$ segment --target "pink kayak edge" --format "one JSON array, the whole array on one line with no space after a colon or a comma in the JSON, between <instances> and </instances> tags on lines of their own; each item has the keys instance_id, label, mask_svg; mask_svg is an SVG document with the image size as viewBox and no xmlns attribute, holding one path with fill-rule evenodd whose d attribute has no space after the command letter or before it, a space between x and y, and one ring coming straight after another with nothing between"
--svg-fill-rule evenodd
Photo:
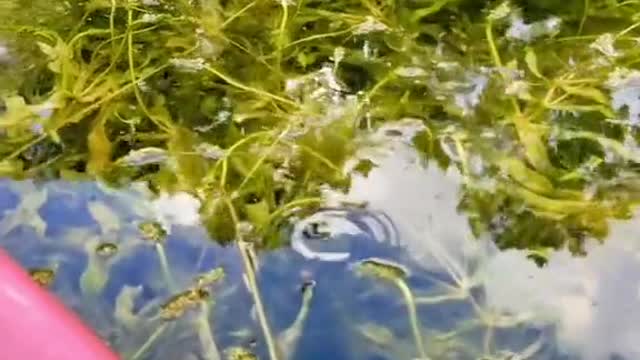
<instances>
[{"instance_id":1,"label":"pink kayak edge","mask_svg":"<svg viewBox=\"0 0 640 360\"><path fill-rule=\"evenodd\" d=\"M120 359L109 348L106 343L84 324L75 313L69 310L52 294L32 280L28 273L4 251L0 248L0 337L2 345L0 349L0 359L12 360L17 359L62 360L115 360Z\"/></svg>"}]
</instances>

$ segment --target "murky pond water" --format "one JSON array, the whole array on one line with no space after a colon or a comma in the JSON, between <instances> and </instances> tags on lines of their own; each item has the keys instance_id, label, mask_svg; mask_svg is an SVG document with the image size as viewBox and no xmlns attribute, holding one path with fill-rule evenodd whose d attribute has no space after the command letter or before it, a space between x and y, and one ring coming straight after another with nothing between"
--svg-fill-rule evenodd
<instances>
[{"instance_id":1,"label":"murky pond water","mask_svg":"<svg viewBox=\"0 0 640 360\"><path fill-rule=\"evenodd\" d=\"M272 344L281 359L595 359L640 359L640 311L640 243L634 240L640 230L631 220L614 225L607 243L589 242L588 256L578 259L562 251L552 254L546 267L537 267L522 250L498 251L488 239L474 239L465 216L457 211L460 178L456 173L418 166L419 156L408 146L400 142L377 154L379 166L366 177L355 178L349 195L326 194L329 199L368 203L367 208L328 208L296 222L287 236L291 246L271 251L260 251L255 259L255 278L262 307L257 310L238 245L218 246L198 223L188 196L157 198L135 184L124 190L112 190L94 183L1 181L0 244L29 269L53 269L56 275L48 286L127 359L202 359L235 358L242 349L267 359L270 345L259 318L266 319ZM156 222L170 229L165 240L156 243L145 238L145 226ZM193 291L196 277L217 269L222 269L225 275L197 288L209 296ZM180 293L184 302L166 305Z\"/></svg>"}]
</instances>

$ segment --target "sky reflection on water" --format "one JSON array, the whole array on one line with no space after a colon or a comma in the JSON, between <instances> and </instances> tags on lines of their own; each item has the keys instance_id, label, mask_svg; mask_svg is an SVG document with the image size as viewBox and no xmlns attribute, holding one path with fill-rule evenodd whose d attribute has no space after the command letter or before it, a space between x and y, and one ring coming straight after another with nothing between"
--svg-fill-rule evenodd
<instances>
[{"instance_id":1,"label":"sky reflection on water","mask_svg":"<svg viewBox=\"0 0 640 360\"><path fill-rule=\"evenodd\" d=\"M459 179L456 173L414 166L421 160L411 148L400 143L378 154L378 166L366 177L356 177L347 199L368 202L370 209L388 215L398 231L396 238L386 239L364 219L334 216L320 213L302 221L291 236L295 240L306 221L325 220L331 235L325 240L303 240L316 251L349 253L349 258L342 261L310 260L289 247L264 253L259 257L258 281L270 324L276 336L291 327L301 304L301 284L314 279L316 285L308 316L299 330L302 336L291 350L292 359L401 359L416 357L405 304L394 287L355 275L353 263L373 256L405 265L411 274L407 281L418 301L418 314L429 355L434 359L476 359L482 355L507 356L509 351L531 359L640 359L640 317L640 231L636 220L615 223L605 244L589 243L587 257L576 258L563 251L553 254L547 266L539 269L521 250L499 251L486 239L473 239L465 216L457 211ZM40 184L2 182L0 194L2 216L0 244L27 267L57 267L58 276L51 289L123 353L130 354L157 328L157 323L147 319L139 327L127 328L114 312L123 287L134 289L141 286L132 314L147 306L155 308L173 294L161 277L161 267L153 247L140 242L135 224L148 216L149 194L137 188L107 194L94 184L53 182ZM266 349L249 294L244 286L242 262L235 246L221 247L211 242L201 226L175 225L165 247L176 288L185 289L196 274L221 265L228 276L215 290L216 303L209 318L215 339L222 352L233 345L247 347L266 359ZM119 252L106 268L108 280L96 298L82 294L80 280L90 255L86 244L95 244L110 240L119 246ZM200 346L193 328L194 317L178 320L147 358L152 359L198 357ZM103 200L119 219L112 229L90 216L87 203ZM46 200L37 210L24 206L16 212L27 194L38 206L37 192L46 193ZM47 225L43 229L34 215L40 216ZM374 334L392 336L386 343ZM448 340L442 339L453 331L461 332Z\"/></svg>"}]
</instances>

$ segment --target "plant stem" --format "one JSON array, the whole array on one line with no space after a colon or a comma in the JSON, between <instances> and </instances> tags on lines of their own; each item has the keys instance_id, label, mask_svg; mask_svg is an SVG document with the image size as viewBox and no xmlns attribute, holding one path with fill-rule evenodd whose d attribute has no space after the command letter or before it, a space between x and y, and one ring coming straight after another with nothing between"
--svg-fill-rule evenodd
<instances>
[{"instance_id":1,"label":"plant stem","mask_svg":"<svg viewBox=\"0 0 640 360\"><path fill-rule=\"evenodd\" d=\"M210 310L210 304L206 303L201 303L201 311L196 321L197 323L197 330L201 345L202 345L203 355L204 359L209 360L219 360L221 359L219 351L214 339L213 340L212 331L208 321Z\"/></svg>"},{"instance_id":2,"label":"plant stem","mask_svg":"<svg viewBox=\"0 0 640 360\"><path fill-rule=\"evenodd\" d=\"M398 279L393 282L399 289L404 297L408 312L415 343L421 360L425 360L428 359L426 353L421 331L417 315L416 307L412 293L410 289L407 285L405 281L401 279Z\"/></svg>"},{"instance_id":3,"label":"plant stem","mask_svg":"<svg viewBox=\"0 0 640 360\"><path fill-rule=\"evenodd\" d=\"M588 15L590 4L590 0L584 0L583 10L583 14L580 22L579 27L577 34L577 35L581 35L582 32L584 28L585 23L588 17Z\"/></svg>"},{"instance_id":4,"label":"plant stem","mask_svg":"<svg viewBox=\"0 0 640 360\"><path fill-rule=\"evenodd\" d=\"M260 297L260 293L255 276L255 274L250 256L248 253L247 244L243 241L238 241L238 247L243 259L247 284L251 293L256 308L257 316L264 335L268 350L270 359L275 360L279 359L278 353L266 316L263 304Z\"/></svg>"},{"instance_id":5,"label":"plant stem","mask_svg":"<svg viewBox=\"0 0 640 360\"><path fill-rule=\"evenodd\" d=\"M247 183L248 183L255 173L273 151L276 145L285 137L289 130L289 125L287 128L281 132L281 134L272 142L268 148L264 150L264 153L254 165L249 172L245 177L242 182L236 189L235 191L239 193Z\"/></svg>"},{"instance_id":6,"label":"plant stem","mask_svg":"<svg viewBox=\"0 0 640 360\"><path fill-rule=\"evenodd\" d=\"M167 284L168 289L171 291L175 290L175 285L171 274L170 269L165 251L163 245L158 243L159 244L155 244L155 248L158 255L159 261L160 261L163 275Z\"/></svg>"},{"instance_id":7,"label":"plant stem","mask_svg":"<svg viewBox=\"0 0 640 360\"><path fill-rule=\"evenodd\" d=\"M226 202L232 217L233 222L236 226L236 231L237 245L242 258L245 271L245 276L246 282L253 299L260 325L264 335L268 350L269 356L271 360L278 360L279 358L277 348L269 326L263 304L261 300L260 294L255 275L255 270L254 268L255 260L249 247L249 244L244 241L242 235L237 230L237 225L239 221L235 208L229 199L227 197Z\"/></svg>"},{"instance_id":8,"label":"plant stem","mask_svg":"<svg viewBox=\"0 0 640 360\"><path fill-rule=\"evenodd\" d=\"M256 5L256 1L253 1L225 20L221 26L222 30L223 29L230 23L245 12L249 10L252 7Z\"/></svg>"},{"instance_id":9,"label":"plant stem","mask_svg":"<svg viewBox=\"0 0 640 360\"><path fill-rule=\"evenodd\" d=\"M270 93L266 91L248 86L243 84L227 75L216 69L208 65L203 68L219 77L230 85L239 89L259 95L291 106L298 107L297 103L293 101Z\"/></svg>"},{"instance_id":10,"label":"plant stem","mask_svg":"<svg viewBox=\"0 0 640 360\"><path fill-rule=\"evenodd\" d=\"M325 200L320 197L311 197L309 198L305 198L294 200L286 204L279 208L271 214L269 220L269 224L276 220L281 216L290 211L298 207L310 205L315 204L320 204Z\"/></svg>"},{"instance_id":11,"label":"plant stem","mask_svg":"<svg viewBox=\"0 0 640 360\"><path fill-rule=\"evenodd\" d=\"M288 19L288 7L287 0L280 0L280 4L282 8L282 16L278 32L277 46L276 61L278 71L281 71L282 53L285 46L284 41L285 43L285 35L286 27Z\"/></svg>"},{"instance_id":12,"label":"plant stem","mask_svg":"<svg viewBox=\"0 0 640 360\"><path fill-rule=\"evenodd\" d=\"M147 117L161 129L166 132L169 132L172 127L163 120L157 119L155 116L151 115L144 102L141 95L136 78L133 49L133 10L129 7L127 10L128 15L127 19L128 23L127 35L129 70L135 96L141 109Z\"/></svg>"},{"instance_id":13,"label":"plant stem","mask_svg":"<svg viewBox=\"0 0 640 360\"><path fill-rule=\"evenodd\" d=\"M129 360L137 360L141 358L149 349L164 332L169 325L168 323L162 323L156 330L147 340L136 352Z\"/></svg>"}]
</instances>

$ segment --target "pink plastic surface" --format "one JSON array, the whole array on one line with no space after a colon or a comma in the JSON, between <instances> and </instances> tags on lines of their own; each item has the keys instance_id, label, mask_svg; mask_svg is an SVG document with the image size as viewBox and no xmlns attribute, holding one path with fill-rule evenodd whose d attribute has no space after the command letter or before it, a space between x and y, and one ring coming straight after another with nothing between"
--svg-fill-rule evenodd
<instances>
[{"instance_id":1,"label":"pink plastic surface","mask_svg":"<svg viewBox=\"0 0 640 360\"><path fill-rule=\"evenodd\" d=\"M105 343L83 324L77 316L66 308L57 298L42 288L31 279L28 273L9 257L7 253L0 249L0 360L25 360L29 359L48 360L117 360L118 358L108 347Z\"/></svg>"}]
</instances>

